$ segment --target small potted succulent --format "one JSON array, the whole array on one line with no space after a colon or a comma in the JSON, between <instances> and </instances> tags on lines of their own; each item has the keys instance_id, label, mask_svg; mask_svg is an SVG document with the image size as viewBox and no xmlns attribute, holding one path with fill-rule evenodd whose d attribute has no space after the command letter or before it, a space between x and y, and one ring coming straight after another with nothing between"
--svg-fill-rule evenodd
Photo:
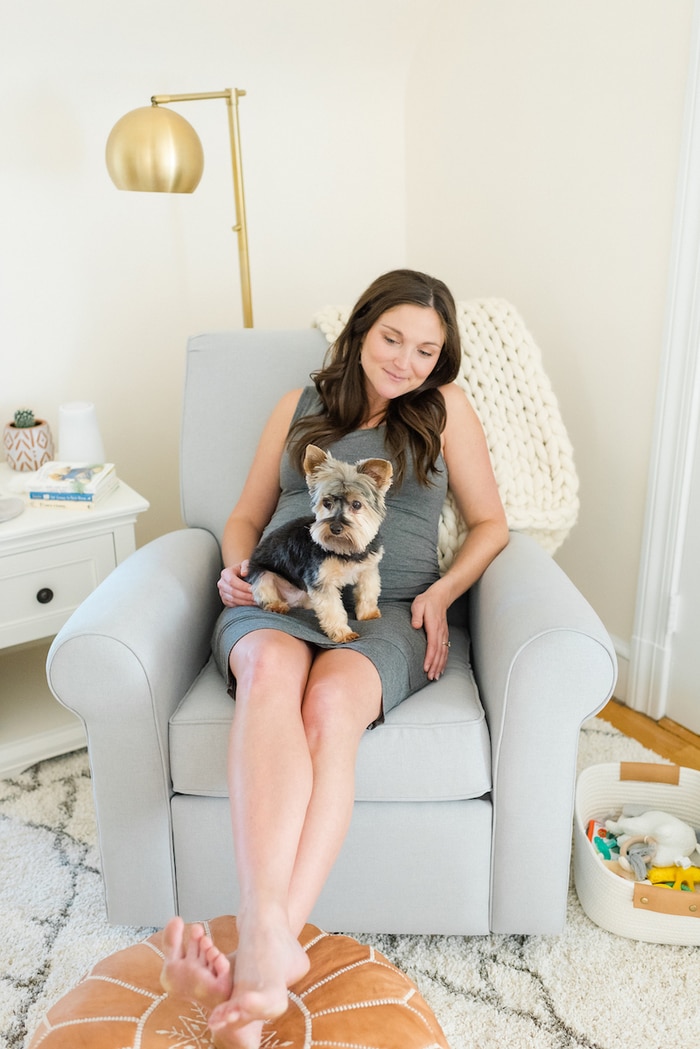
<instances>
[{"instance_id":1,"label":"small potted succulent","mask_svg":"<svg viewBox=\"0 0 700 1049\"><path fill-rule=\"evenodd\" d=\"M36 419L31 409L21 409L14 413L13 421L5 425L3 436L6 458L11 468L18 471L33 471L53 458L53 439L47 422Z\"/></svg>"}]
</instances>

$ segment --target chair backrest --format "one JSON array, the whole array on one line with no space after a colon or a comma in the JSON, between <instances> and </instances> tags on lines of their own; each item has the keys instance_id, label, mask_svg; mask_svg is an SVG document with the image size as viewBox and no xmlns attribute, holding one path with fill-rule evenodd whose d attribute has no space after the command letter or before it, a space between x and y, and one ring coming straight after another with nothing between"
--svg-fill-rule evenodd
<instances>
[{"instance_id":1,"label":"chair backrest","mask_svg":"<svg viewBox=\"0 0 700 1049\"><path fill-rule=\"evenodd\" d=\"M243 486L264 424L277 401L288 390L308 385L310 373L321 366L328 344L319 330L271 331L251 329L195 335L188 340L180 457L182 517L188 526L206 528L220 540L227 518Z\"/></svg>"},{"instance_id":2,"label":"chair backrest","mask_svg":"<svg viewBox=\"0 0 700 1049\"><path fill-rule=\"evenodd\" d=\"M504 299L484 299L456 304L463 355L457 382L465 390L482 422L510 529L529 533L551 554L557 549L575 523L578 511L578 483L571 446L538 348L517 311ZM181 484L183 517L188 526L204 527L220 539L226 519L241 490L262 429L275 403L287 390L305 385L346 322L347 310L329 306L314 317L315 327L306 330L270 331L250 329L193 336L188 342L181 452ZM442 571L449 567L467 532L453 499L448 492L439 528L438 554Z\"/></svg>"}]
</instances>

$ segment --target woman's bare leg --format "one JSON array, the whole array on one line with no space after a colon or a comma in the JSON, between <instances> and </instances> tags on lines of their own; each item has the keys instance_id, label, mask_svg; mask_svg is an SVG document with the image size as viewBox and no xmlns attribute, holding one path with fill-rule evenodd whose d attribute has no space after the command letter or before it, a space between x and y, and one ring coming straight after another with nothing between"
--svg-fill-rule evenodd
<instances>
[{"instance_id":1,"label":"woman's bare leg","mask_svg":"<svg viewBox=\"0 0 700 1049\"><path fill-rule=\"evenodd\" d=\"M347 834L352 815L355 795L355 773L357 749L367 727L381 713L381 681L374 665L360 653L347 649L334 649L320 652L312 666L302 708L302 712L313 769L313 789L300 841L289 891L288 911L291 929L298 936L307 920L330 873Z\"/></svg>"},{"instance_id":2,"label":"woman's bare leg","mask_svg":"<svg viewBox=\"0 0 700 1049\"><path fill-rule=\"evenodd\" d=\"M226 1046L257 1046L263 1019L285 1011L288 987L305 973L309 962L296 940L341 848L352 812L356 749L365 727L380 713L381 687L377 671L365 657L349 650L331 650L317 654L312 667L310 649L302 700L296 705L279 699L282 691L289 699L290 677L286 663L254 646L242 651L240 641L232 653L232 668L237 680L237 708L230 753L232 813L242 903L238 915L239 943L235 961L234 990L230 1000L212 1011L211 1029L225 1033ZM280 685L279 665L285 666L284 685ZM269 687L261 687L267 675L263 667L269 667Z\"/></svg>"},{"instance_id":3,"label":"woman's bare leg","mask_svg":"<svg viewBox=\"0 0 700 1049\"><path fill-rule=\"evenodd\" d=\"M225 1031L226 1045L254 1046L251 1027L256 1027L259 1043L261 1020L281 1014L287 1007L287 987L306 972L309 960L289 927L287 908L290 881L312 789L312 767L301 715L301 705L314 653L308 645L279 631L255 631L241 639L231 653L231 667L236 679L236 707L229 748L229 781L235 849L241 896L237 923L240 943L235 957L234 990L231 999L211 1014L211 1029Z\"/></svg>"}]
</instances>

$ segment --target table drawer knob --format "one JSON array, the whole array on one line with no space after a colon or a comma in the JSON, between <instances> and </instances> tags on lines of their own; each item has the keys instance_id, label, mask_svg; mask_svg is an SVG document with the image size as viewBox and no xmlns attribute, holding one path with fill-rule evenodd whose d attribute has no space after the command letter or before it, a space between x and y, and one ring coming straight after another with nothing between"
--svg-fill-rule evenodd
<instances>
[{"instance_id":1,"label":"table drawer knob","mask_svg":"<svg viewBox=\"0 0 700 1049\"><path fill-rule=\"evenodd\" d=\"M49 603L53 600L54 596L54 591L47 587L44 587L39 590L36 595L36 599L39 603L44 605Z\"/></svg>"}]
</instances>

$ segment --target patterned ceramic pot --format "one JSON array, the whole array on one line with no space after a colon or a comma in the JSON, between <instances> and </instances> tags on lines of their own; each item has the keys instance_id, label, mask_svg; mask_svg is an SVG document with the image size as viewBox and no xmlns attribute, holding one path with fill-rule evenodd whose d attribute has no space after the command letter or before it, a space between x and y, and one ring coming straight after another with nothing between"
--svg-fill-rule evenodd
<instances>
[{"instance_id":1,"label":"patterned ceramic pot","mask_svg":"<svg viewBox=\"0 0 700 1049\"><path fill-rule=\"evenodd\" d=\"M20 471L34 471L46 462L51 461L54 453L52 435L48 423L38 419L33 427L19 428L12 422L5 425L3 439L7 462L13 470Z\"/></svg>"}]
</instances>

